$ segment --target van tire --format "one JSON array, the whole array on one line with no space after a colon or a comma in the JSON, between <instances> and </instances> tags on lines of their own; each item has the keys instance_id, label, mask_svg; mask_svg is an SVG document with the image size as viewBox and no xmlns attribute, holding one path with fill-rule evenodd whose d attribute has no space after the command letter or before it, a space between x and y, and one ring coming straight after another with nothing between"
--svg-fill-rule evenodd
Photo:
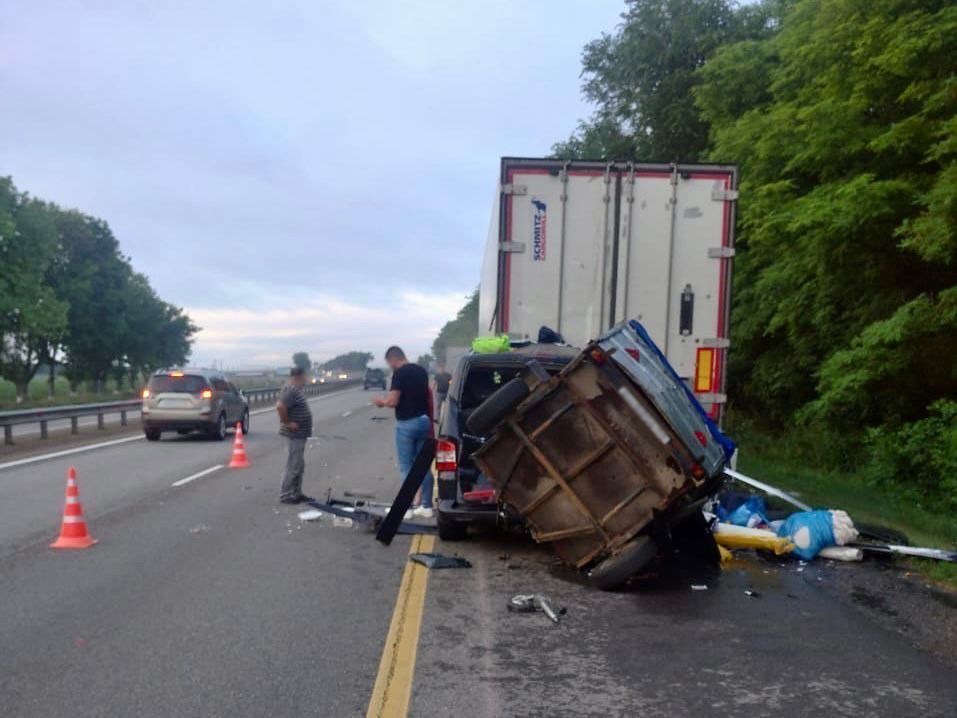
<instances>
[{"instance_id":1,"label":"van tire","mask_svg":"<svg viewBox=\"0 0 957 718\"><path fill-rule=\"evenodd\" d=\"M467 539L467 526L446 517L443 512L436 510L436 520L438 536L443 541L461 541Z\"/></svg>"},{"instance_id":2,"label":"van tire","mask_svg":"<svg viewBox=\"0 0 957 718\"><path fill-rule=\"evenodd\" d=\"M161 431L156 429L144 429L145 438L149 441L159 441L161 437Z\"/></svg>"},{"instance_id":3,"label":"van tire","mask_svg":"<svg viewBox=\"0 0 957 718\"><path fill-rule=\"evenodd\" d=\"M521 377L516 377L506 383L489 397L473 411L466 421L467 427L471 433L480 436L488 436L491 432L515 407L528 397L530 390L528 386Z\"/></svg>"},{"instance_id":4,"label":"van tire","mask_svg":"<svg viewBox=\"0 0 957 718\"><path fill-rule=\"evenodd\" d=\"M658 547L655 541L648 535L637 537L616 554L602 561L589 571L588 576L590 584L601 590L610 591L618 588L626 582L629 578L643 569L654 559L658 552Z\"/></svg>"}]
</instances>

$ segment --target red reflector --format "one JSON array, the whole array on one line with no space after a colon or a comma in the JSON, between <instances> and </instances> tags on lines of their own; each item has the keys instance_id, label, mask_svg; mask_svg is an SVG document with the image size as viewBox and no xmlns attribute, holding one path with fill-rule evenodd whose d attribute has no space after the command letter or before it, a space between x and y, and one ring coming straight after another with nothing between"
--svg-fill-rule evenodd
<instances>
[{"instance_id":1,"label":"red reflector","mask_svg":"<svg viewBox=\"0 0 957 718\"><path fill-rule=\"evenodd\" d=\"M212 391L209 389L204 389L201 393L201 398L205 399L209 399L212 398Z\"/></svg>"},{"instance_id":2,"label":"red reflector","mask_svg":"<svg viewBox=\"0 0 957 718\"><path fill-rule=\"evenodd\" d=\"M630 356L636 361L640 361L639 351L634 348L627 348L626 353Z\"/></svg>"},{"instance_id":3,"label":"red reflector","mask_svg":"<svg viewBox=\"0 0 957 718\"><path fill-rule=\"evenodd\" d=\"M447 440L439 439L436 445L436 454L435 458L436 470L440 472L445 471L449 471L453 472L457 470L456 446L454 442Z\"/></svg>"},{"instance_id":4,"label":"red reflector","mask_svg":"<svg viewBox=\"0 0 957 718\"><path fill-rule=\"evenodd\" d=\"M596 364L603 364L605 360L605 355L599 349L594 349L591 353L592 358Z\"/></svg>"},{"instance_id":5,"label":"red reflector","mask_svg":"<svg viewBox=\"0 0 957 718\"><path fill-rule=\"evenodd\" d=\"M708 443L707 437L703 432L699 431L694 431L696 437L703 447L707 447Z\"/></svg>"},{"instance_id":6,"label":"red reflector","mask_svg":"<svg viewBox=\"0 0 957 718\"><path fill-rule=\"evenodd\" d=\"M494 503L496 498L494 489L482 489L484 490L479 490L464 492L463 495L464 500L469 502L486 503Z\"/></svg>"},{"instance_id":7,"label":"red reflector","mask_svg":"<svg viewBox=\"0 0 957 718\"><path fill-rule=\"evenodd\" d=\"M696 479L700 479L705 476L705 472L703 468L699 465L695 464L692 469L692 474Z\"/></svg>"}]
</instances>

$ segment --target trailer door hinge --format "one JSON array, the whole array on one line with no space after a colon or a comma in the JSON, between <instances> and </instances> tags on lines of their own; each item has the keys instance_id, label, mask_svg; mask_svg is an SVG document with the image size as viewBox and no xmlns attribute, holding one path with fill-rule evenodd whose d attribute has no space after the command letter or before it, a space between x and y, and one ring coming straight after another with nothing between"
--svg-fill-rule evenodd
<instances>
[{"instance_id":1,"label":"trailer door hinge","mask_svg":"<svg viewBox=\"0 0 957 718\"><path fill-rule=\"evenodd\" d=\"M527 185L505 184L502 188L503 194L510 195L527 195Z\"/></svg>"},{"instance_id":2,"label":"trailer door hinge","mask_svg":"<svg viewBox=\"0 0 957 718\"><path fill-rule=\"evenodd\" d=\"M731 258L735 256L735 249L732 247L710 247L707 251L708 258L715 258L720 259L727 258Z\"/></svg>"},{"instance_id":3,"label":"trailer door hinge","mask_svg":"<svg viewBox=\"0 0 957 718\"><path fill-rule=\"evenodd\" d=\"M723 404L727 402L727 397L725 394L715 393L705 393L701 394L696 394L695 397L700 403L711 404Z\"/></svg>"},{"instance_id":4,"label":"trailer door hinge","mask_svg":"<svg viewBox=\"0 0 957 718\"><path fill-rule=\"evenodd\" d=\"M511 241L509 242L500 242L499 247L500 251L505 252L521 253L525 251L525 243Z\"/></svg>"},{"instance_id":5,"label":"trailer door hinge","mask_svg":"<svg viewBox=\"0 0 957 718\"><path fill-rule=\"evenodd\" d=\"M700 346L708 348L728 348L730 345L730 340L727 338L704 338L700 340Z\"/></svg>"},{"instance_id":6,"label":"trailer door hinge","mask_svg":"<svg viewBox=\"0 0 957 718\"><path fill-rule=\"evenodd\" d=\"M739 197L739 190L725 189L718 187L712 189L712 200L717 201L736 201Z\"/></svg>"}]
</instances>

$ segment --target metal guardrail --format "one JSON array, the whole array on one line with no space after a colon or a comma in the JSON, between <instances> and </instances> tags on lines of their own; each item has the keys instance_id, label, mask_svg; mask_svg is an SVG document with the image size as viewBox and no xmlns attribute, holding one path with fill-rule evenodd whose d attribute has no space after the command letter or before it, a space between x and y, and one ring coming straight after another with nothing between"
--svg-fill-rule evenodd
<instances>
[{"instance_id":1,"label":"metal guardrail","mask_svg":"<svg viewBox=\"0 0 957 718\"><path fill-rule=\"evenodd\" d=\"M120 414L120 426L127 426L129 412L139 413L142 405L142 399L131 399L118 401L87 404L65 405L53 407L8 411L0 411L0 425L3 429L4 445L14 445L13 427L21 425L40 424L40 439L48 439L49 421L70 419L71 424L71 434L79 434L79 418L94 416L97 418L97 428L101 430L105 429L105 416L113 414ZM282 387L242 390L251 406L277 400ZM326 384L309 384L304 387L307 396L319 395L323 389L343 388L361 383L361 380L344 380Z\"/></svg>"}]
</instances>

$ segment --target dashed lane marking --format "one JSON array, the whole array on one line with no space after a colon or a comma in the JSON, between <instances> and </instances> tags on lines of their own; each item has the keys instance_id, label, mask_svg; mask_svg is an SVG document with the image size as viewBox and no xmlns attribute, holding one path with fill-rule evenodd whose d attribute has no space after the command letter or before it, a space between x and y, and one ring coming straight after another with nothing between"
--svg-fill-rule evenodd
<instances>
[{"instance_id":1,"label":"dashed lane marking","mask_svg":"<svg viewBox=\"0 0 957 718\"><path fill-rule=\"evenodd\" d=\"M145 439L141 433L137 435L126 437L119 439L108 441L40 455L0 464L0 470L12 468L46 460L85 452L138 440Z\"/></svg>"},{"instance_id":2,"label":"dashed lane marking","mask_svg":"<svg viewBox=\"0 0 957 718\"><path fill-rule=\"evenodd\" d=\"M223 468L223 464L218 464L192 475L176 481L170 486L174 487L178 487L183 485L219 470Z\"/></svg>"}]
</instances>

